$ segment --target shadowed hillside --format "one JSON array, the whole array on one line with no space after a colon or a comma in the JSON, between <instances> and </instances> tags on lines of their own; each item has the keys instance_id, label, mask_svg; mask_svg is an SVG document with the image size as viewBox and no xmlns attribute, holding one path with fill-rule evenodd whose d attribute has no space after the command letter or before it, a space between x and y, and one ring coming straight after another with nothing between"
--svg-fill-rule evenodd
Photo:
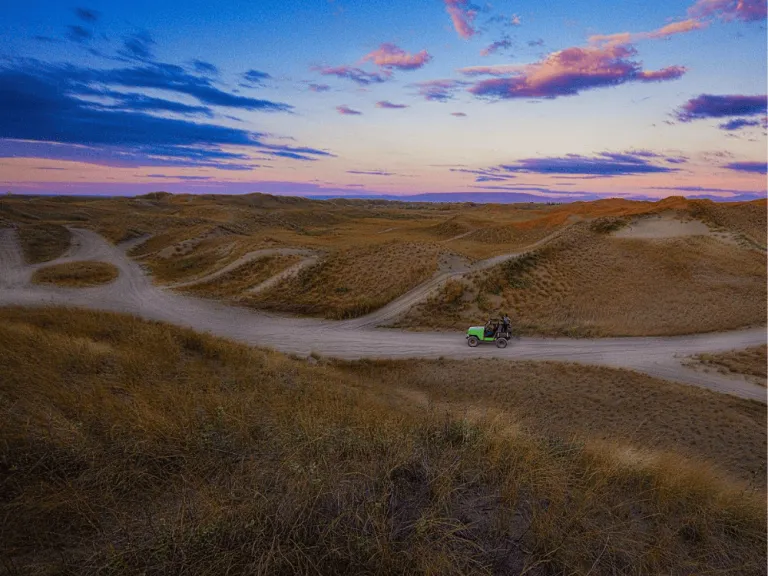
<instances>
[{"instance_id":1,"label":"shadowed hillside","mask_svg":"<svg viewBox=\"0 0 768 576\"><path fill-rule=\"evenodd\" d=\"M765 496L678 454L595 441L562 428L544 426L535 434L524 431L525 423L504 412L468 411L460 379L448 378L458 387L444 394L434 387L435 364L340 364L294 359L160 324L110 314L61 309L33 310L0 309L0 466L4 476L0 493L0 559L9 573L280 574L511 574L699 573L713 571L763 575L765 567ZM540 370L566 390L571 379L596 388L609 384L612 373L542 365ZM760 419L751 403L700 392L725 418ZM400 390L393 388L392 376L404 369L409 376ZM700 445L703 451L726 447L714 436ZM520 365L520 376L529 378L540 372L536 366ZM657 381L641 378L635 385L653 391ZM471 372L454 363L438 370ZM600 410L582 402L582 409L597 415ZM659 392L674 398L675 386ZM669 419L666 429L683 429ZM488 387L474 397L494 392Z\"/></svg>"}]
</instances>

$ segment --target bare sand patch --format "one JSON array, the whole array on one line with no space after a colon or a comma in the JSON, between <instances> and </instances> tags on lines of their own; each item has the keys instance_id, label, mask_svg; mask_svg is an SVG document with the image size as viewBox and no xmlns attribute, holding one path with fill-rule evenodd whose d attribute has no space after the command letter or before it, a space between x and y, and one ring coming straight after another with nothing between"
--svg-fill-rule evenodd
<instances>
[{"instance_id":1,"label":"bare sand patch","mask_svg":"<svg viewBox=\"0 0 768 576\"><path fill-rule=\"evenodd\" d=\"M670 214L662 214L664 215L646 217L635 220L615 232L614 236L618 238L647 239L661 239L700 236L715 236L714 231L702 221L693 219L682 220Z\"/></svg>"}]
</instances>

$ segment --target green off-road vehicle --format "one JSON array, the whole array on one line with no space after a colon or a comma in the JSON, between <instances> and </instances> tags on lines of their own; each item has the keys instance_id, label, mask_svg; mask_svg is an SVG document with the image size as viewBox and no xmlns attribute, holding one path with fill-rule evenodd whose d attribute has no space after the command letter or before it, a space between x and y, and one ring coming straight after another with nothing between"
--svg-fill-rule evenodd
<instances>
[{"instance_id":1,"label":"green off-road vehicle","mask_svg":"<svg viewBox=\"0 0 768 576\"><path fill-rule=\"evenodd\" d=\"M491 319L483 326L473 326L468 329L466 335L467 342L470 347L476 347L482 342L494 342L498 348L505 348L512 337L511 327L509 322L505 323L501 320L497 319Z\"/></svg>"}]
</instances>

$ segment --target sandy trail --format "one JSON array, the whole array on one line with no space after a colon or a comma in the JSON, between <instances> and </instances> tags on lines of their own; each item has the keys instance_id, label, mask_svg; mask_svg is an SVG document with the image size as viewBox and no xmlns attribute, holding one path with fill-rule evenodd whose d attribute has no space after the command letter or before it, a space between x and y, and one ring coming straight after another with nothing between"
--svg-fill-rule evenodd
<instances>
[{"instance_id":1,"label":"sandy trail","mask_svg":"<svg viewBox=\"0 0 768 576\"><path fill-rule=\"evenodd\" d=\"M527 254L562 234L564 230L559 230L530 245L523 251L505 254L461 266L457 266L450 270L438 272L432 278L392 301L383 307L365 316L358 318L335 323L342 327L356 329L380 326L389 323L404 313L416 304L424 300L450 280L470 273L489 269L499 264Z\"/></svg>"},{"instance_id":2,"label":"sandy trail","mask_svg":"<svg viewBox=\"0 0 768 576\"><path fill-rule=\"evenodd\" d=\"M250 294L258 293L268 289L300 273L304 269L312 266L318 262L319 258L318 254L312 254L299 262L287 268L281 272L259 284L245 291ZM307 250L302 253L309 253Z\"/></svg>"},{"instance_id":3,"label":"sandy trail","mask_svg":"<svg viewBox=\"0 0 768 576\"><path fill-rule=\"evenodd\" d=\"M220 269L205 275L201 276L182 282L164 285L167 288L180 288L208 282L220 277L244 265L256 260L272 256L287 255L299 255L316 258L315 254L311 251L305 249L289 248L272 248L258 250L247 253Z\"/></svg>"},{"instance_id":4,"label":"sandy trail","mask_svg":"<svg viewBox=\"0 0 768 576\"><path fill-rule=\"evenodd\" d=\"M412 333L396 330L371 328L372 322L364 320L354 327L354 321L336 322L277 316L179 294L154 286L139 265L125 255L126 246L112 246L93 231L73 230L75 245L65 259L83 259L85 255L114 264L120 271L120 277L110 285L88 288L61 288L28 284L31 267L24 266L15 231L0 230L0 305L18 305L33 306L62 305L129 313L147 319L167 322L258 346L303 355L315 352L325 356L349 359L368 358L484 358L495 357L513 360L555 360L633 369L656 377L685 383L766 403L766 389L741 379L714 373L701 373L681 365L683 357L701 353L725 351L766 344L765 327L723 333L661 338L552 339L524 338L501 350L489 345L470 349L462 333ZM491 266L488 260L480 265ZM401 297L400 306L406 305Z\"/></svg>"}]
</instances>

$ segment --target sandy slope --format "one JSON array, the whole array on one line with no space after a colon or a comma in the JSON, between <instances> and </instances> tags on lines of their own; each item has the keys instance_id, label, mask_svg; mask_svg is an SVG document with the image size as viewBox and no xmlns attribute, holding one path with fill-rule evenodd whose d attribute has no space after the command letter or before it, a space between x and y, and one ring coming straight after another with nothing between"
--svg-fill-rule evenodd
<instances>
[{"instance_id":1,"label":"sandy slope","mask_svg":"<svg viewBox=\"0 0 768 576\"><path fill-rule=\"evenodd\" d=\"M253 251L245 254L229 264L213 272L187 281L164 285L168 288L180 288L208 282L224 275L248 263L258 259L272 256L291 255L299 255L307 257L308 260L316 261L316 257L313 251L303 249L287 248L272 248Z\"/></svg>"},{"instance_id":2,"label":"sandy slope","mask_svg":"<svg viewBox=\"0 0 768 576\"><path fill-rule=\"evenodd\" d=\"M489 345L470 350L462 333L418 333L372 328L384 317L406 306L446 278L434 279L391 304L383 314L376 313L358 320L339 322L284 317L258 312L179 294L153 286L140 267L125 255L126 246L112 246L94 232L73 229L74 246L62 260L95 259L111 262L120 269L120 276L114 283L101 287L70 289L30 285L28 279L33 268L23 264L15 230L0 230L0 305L67 305L130 313L148 319L168 322L251 344L304 355L314 351L323 355L350 359L361 358L451 357L456 358L497 357L509 359L558 360L633 369L661 378L678 381L766 403L766 389L738 378L717 374L699 373L682 365L680 359L697 353L726 351L764 344L767 336L763 327L724 333L661 338L558 339L525 338L514 342L507 349L501 350ZM474 265L491 266L491 260Z\"/></svg>"}]
</instances>

